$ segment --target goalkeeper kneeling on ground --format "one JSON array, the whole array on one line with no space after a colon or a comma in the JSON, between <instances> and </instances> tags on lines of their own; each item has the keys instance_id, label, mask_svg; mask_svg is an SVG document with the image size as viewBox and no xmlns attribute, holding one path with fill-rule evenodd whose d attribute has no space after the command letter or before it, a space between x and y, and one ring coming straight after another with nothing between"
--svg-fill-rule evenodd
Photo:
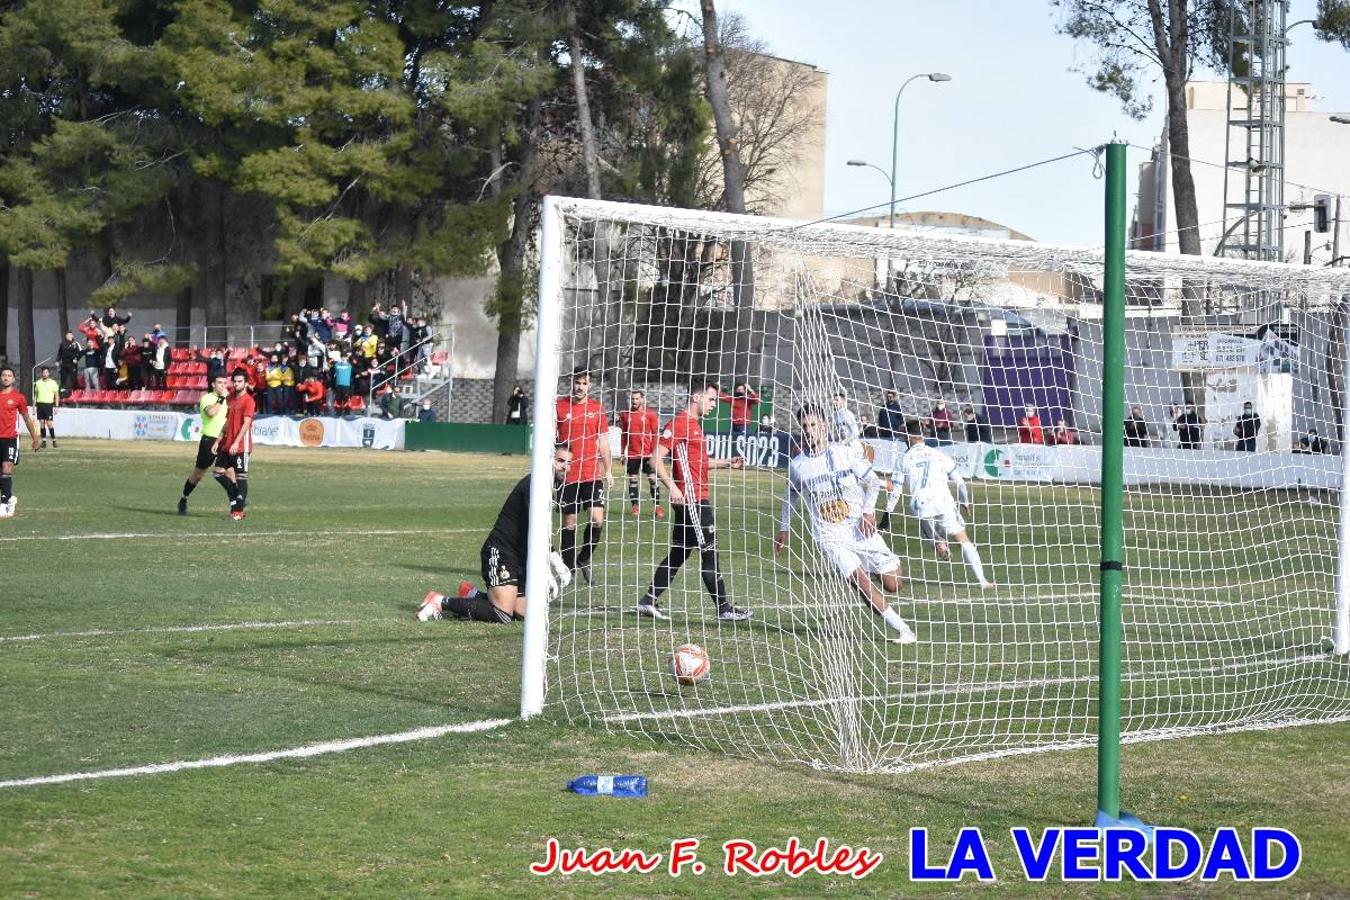
<instances>
[{"instance_id":1,"label":"goalkeeper kneeling on ground","mask_svg":"<svg viewBox=\"0 0 1350 900\"><path fill-rule=\"evenodd\" d=\"M487 591L477 589L468 581L461 583L455 596L448 596L434 590L427 593L416 613L418 621L440 619L446 612L456 617L478 621L502 623L523 620L526 606L525 585L529 524L530 475L526 475L514 487L501 510L494 527L481 549L481 571ZM550 599L571 582L571 573L557 552L550 552ZM566 445L557 445L554 450L552 461L554 500L571 460L571 452Z\"/></svg>"}]
</instances>

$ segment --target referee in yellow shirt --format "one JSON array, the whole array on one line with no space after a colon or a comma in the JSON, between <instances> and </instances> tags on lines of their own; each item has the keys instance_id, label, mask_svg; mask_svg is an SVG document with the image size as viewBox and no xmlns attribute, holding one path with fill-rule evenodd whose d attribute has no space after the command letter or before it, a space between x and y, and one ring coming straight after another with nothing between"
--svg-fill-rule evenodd
<instances>
[{"instance_id":1,"label":"referee in yellow shirt","mask_svg":"<svg viewBox=\"0 0 1350 900\"><path fill-rule=\"evenodd\" d=\"M212 379L212 387L200 399L201 434L194 468L184 484L183 491L177 506L178 515L187 515L188 498L202 478L206 471L214 465L218 448L225 426L228 412L229 380L222 372ZM229 497L231 518L242 519L242 505L236 484L223 473L217 473L215 477Z\"/></svg>"},{"instance_id":2,"label":"referee in yellow shirt","mask_svg":"<svg viewBox=\"0 0 1350 900\"><path fill-rule=\"evenodd\" d=\"M33 383L32 393L38 421L41 429L41 447L45 449L49 435L54 449L58 447L54 427L54 409L59 406L60 396L60 387L58 382L52 378L49 367L42 367L41 377Z\"/></svg>"}]
</instances>

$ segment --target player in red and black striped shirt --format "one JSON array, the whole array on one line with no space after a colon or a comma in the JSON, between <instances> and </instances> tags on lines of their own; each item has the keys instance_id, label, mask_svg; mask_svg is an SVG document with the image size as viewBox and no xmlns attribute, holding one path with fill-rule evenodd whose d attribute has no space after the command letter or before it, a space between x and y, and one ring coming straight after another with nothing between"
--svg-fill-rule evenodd
<instances>
[{"instance_id":1,"label":"player in red and black striped shirt","mask_svg":"<svg viewBox=\"0 0 1350 900\"><path fill-rule=\"evenodd\" d=\"M637 606L637 613L661 620L670 618L659 608L658 601L691 553L699 550L701 575L706 588L717 604L717 618L722 621L740 621L750 618L750 612L736 607L729 600L719 567L713 507L709 500L707 471L714 468L742 468L744 461L739 455L728 460L710 460L700 420L712 411L719 399L716 384L705 384L691 389L688 405L669 421L661 433L653 459L658 477L666 484L673 512L670 550L655 572L652 582ZM673 469L668 471L665 464L667 456L673 461Z\"/></svg>"},{"instance_id":2,"label":"player in red and black striped shirt","mask_svg":"<svg viewBox=\"0 0 1350 900\"><path fill-rule=\"evenodd\" d=\"M659 501L658 482L651 458L655 451L659 429L659 420L655 411L646 407L644 391L635 390L630 393L630 408L619 414L618 419L621 432L621 450L625 457L631 513L636 517L640 512L640 502L639 475L645 473L648 479L650 493L655 506L655 514L657 518L663 517L664 511Z\"/></svg>"}]
</instances>

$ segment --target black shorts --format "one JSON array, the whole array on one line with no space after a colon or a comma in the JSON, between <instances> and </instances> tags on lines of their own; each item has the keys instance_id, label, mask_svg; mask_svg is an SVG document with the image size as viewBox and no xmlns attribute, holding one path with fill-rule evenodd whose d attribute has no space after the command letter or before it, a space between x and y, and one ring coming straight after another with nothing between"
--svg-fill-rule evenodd
<instances>
[{"instance_id":1,"label":"black shorts","mask_svg":"<svg viewBox=\"0 0 1350 900\"><path fill-rule=\"evenodd\" d=\"M206 469L211 468L216 458L216 454L212 451L212 446L218 439L205 436L202 436L199 441L195 464L196 469Z\"/></svg>"},{"instance_id":2,"label":"black shorts","mask_svg":"<svg viewBox=\"0 0 1350 900\"><path fill-rule=\"evenodd\" d=\"M35 403L36 413L37 420L51 420L53 417L55 405L44 403Z\"/></svg>"},{"instance_id":3,"label":"black shorts","mask_svg":"<svg viewBox=\"0 0 1350 900\"><path fill-rule=\"evenodd\" d=\"M562 514L575 514L588 509L598 507L603 508L606 504L606 482L598 481L576 482L563 485L559 493L559 506Z\"/></svg>"},{"instance_id":4,"label":"black shorts","mask_svg":"<svg viewBox=\"0 0 1350 900\"><path fill-rule=\"evenodd\" d=\"M650 457L637 457L627 459L626 466L627 475L631 477L643 473L654 477L655 473L653 464Z\"/></svg>"},{"instance_id":5,"label":"black shorts","mask_svg":"<svg viewBox=\"0 0 1350 900\"><path fill-rule=\"evenodd\" d=\"M222 469L233 469L237 476L247 476L249 456L248 452L233 454L222 448L215 456L215 467Z\"/></svg>"},{"instance_id":6,"label":"black shorts","mask_svg":"<svg viewBox=\"0 0 1350 900\"><path fill-rule=\"evenodd\" d=\"M13 438L0 438L0 463L8 463L13 465L17 465L19 461L19 450L18 437Z\"/></svg>"},{"instance_id":7,"label":"black shorts","mask_svg":"<svg viewBox=\"0 0 1350 900\"><path fill-rule=\"evenodd\" d=\"M707 500L683 504L671 504L674 512L670 541L672 546L698 550L711 549L715 544L715 524L712 506Z\"/></svg>"},{"instance_id":8,"label":"black shorts","mask_svg":"<svg viewBox=\"0 0 1350 900\"><path fill-rule=\"evenodd\" d=\"M525 561L517 556L513 551L489 540L481 548L481 573L487 588L510 586L516 587L522 594L525 590L526 578Z\"/></svg>"}]
</instances>

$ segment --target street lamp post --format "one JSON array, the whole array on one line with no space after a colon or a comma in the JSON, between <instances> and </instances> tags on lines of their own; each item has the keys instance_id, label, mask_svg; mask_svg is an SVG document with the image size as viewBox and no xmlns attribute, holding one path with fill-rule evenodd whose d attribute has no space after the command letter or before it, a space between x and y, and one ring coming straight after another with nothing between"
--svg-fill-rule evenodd
<instances>
[{"instance_id":1,"label":"street lamp post","mask_svg":"<svg viewBox=\"0 0 1350 900\"><path fill-rule=\"evenodd\" d=\"M933 71L912 76L903 83L895 95L893 118L893 135L891 173L890 177L891 189L888 219L888 227L893 230L895 222L896 185L898 154L898 114L900 98L905 88L910 83L921 78L926 78L931 82L946 82L951 80L951 75Z\"/></svg>"}]
</instances>

